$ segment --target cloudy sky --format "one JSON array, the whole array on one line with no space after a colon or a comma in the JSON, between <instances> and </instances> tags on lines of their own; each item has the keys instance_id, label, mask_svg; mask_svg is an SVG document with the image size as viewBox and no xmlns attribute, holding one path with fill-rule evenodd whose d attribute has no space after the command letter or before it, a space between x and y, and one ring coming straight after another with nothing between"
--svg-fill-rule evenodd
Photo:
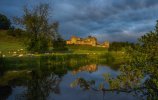
<instances>
[{"instance_id":1,"label":"cloudy sky","mask_svg":"<svg viewBox=\"0 0 158 100\"><path fill-rule=\"evenodd\" d=\"M11 18L14 16L20 16L23 14L22 7L25 5L34 5L39 3L40 2L46 2L50 4L52 8L52 14L50 18L54 21L59 21L60 25L59 31L61 34L65 39L69 39L72 35L83 37L90 36L88 35L96 36L99 41L109 40L110 41L136 41L139 36L141 36L147 32L151 31L153 30L155 25L158 18L158 0L0 0L0 13L4 14Z\"/></svg>"}]
</instances>

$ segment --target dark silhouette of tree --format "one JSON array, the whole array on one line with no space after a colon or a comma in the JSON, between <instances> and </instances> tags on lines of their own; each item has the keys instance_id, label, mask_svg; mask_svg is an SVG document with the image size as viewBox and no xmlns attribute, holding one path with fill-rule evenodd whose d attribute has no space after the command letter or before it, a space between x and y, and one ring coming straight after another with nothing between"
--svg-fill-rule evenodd
<instances>
[{"instance_id":1,"label":"dark silhouette of tree","mask_svg":"<svg viewBox=\"0 0 158 100\"><path fill-rule=\"evenodd\" d=\"M124 42L113 42L109 44L111 45L110 46L108 50L111 51L121 51L124 47L124 49L128 47L133 47L134 45L134 43Z\"/></svg>"},{"instance_id":2,"label":"dark silhouette of tree","mask_svg":"<svg viewBox=\"0 0 158 100\"><path fill-rule=\"evenodd\" d=\"M12 90L11 86L0 86L0 100L5 100L12 94Z\"/></svg>"},{"instance_id":3,"label":"dark silhouette of tree","mask_svg":"<svg viewBox=\"0 0 158 100\"><path fill-rule=\"evenodd\" d=\"M60 36L54 41L53 42L54 51L63 51L67 50L66 44L65 40L63 40Z\"/></svg>"},{"instance_id":4,"label":"dark silhouette of tree","mask_svg":"<svg viewBox=\"0 0 158 100\"><path fill-rule=\"evenodd\" d=\"M60 82L60 78L56 75L52 73L48 74L50 75L48 76L43 73L44 72L40 73L37 71L32 71L32 74L31 72L32 79L28 81L27 88L28 88L26 93L25 96L27 99L28 100L36 100L34 99L43 100L47 100L47 96L48 97L50 93L55 93L59 94L60 92L59 84Z\"/></svg>"},{"instance_id":5,"label":"dark silhouette of tree","mask_svg":"<svg viewBox=\"0 0 158 100\"><path fill-rule=\"evenodd\" d=\"M1 14L0 15L0 29L2 29L6 30L10 28L11 22L10 21L5 15Z\"/></svg>"}]
</instances>

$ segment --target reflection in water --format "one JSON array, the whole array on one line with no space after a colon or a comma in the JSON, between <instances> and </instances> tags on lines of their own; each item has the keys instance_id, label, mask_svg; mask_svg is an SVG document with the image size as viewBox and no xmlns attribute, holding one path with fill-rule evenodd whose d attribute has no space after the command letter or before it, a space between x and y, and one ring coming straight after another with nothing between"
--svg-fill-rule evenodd
<instances>
[{"instance_id":1,"label":"reflection in water","mask_svg":"<svg viewBox=\"0 0 158 100\"><path fill-rule=\"evenodd\" d=\"M83 100L81 99L90 100L98 100L103 99L103 95L99 93L95 93L91 91L83 91L79 88L75 89L76 88L71 88L70 85L76 78L81 77L87 78L89 79L94 78L94 79L99 81L103 81L102 74L105 72L113 74L116 74L117 72L108 67L104 66L105 67L98 67L97 64L93 64L85 63L75 63L71 64L71 63L66 64L62 64L50 65L46 64L47 60L43 59L39 59L37 62L36 67L35 65L31 66L34 68L30 68L26 67L22 70L17 68L16 72L10 67L7 69L6 67L5 69L2 76L0 78L0 82L4 83L0 85L0 87L7 87L5 90L6 95L2 94L1 95L1 91L4 91L4 89L0 88L0 96L5 99L12 100L53 100L51 99L60 100L66 99L71 100ZM120 97L116 97L111 94L107 94L105 98L109 98L110 99L112 95L113 99L111 100L115 100L117 98L122 98L122 95L116 95ZM133 100L133 97L123 94L123 98L130 100L130 99ZM20 94L18 91L18 87L22 87L20 89ZM27 64L31 65L31 64L27 62ZM83 72L84 70L84 73L80 73Z\"/></svg>"},{"instance_id":2,"label":"reflection in water","mask_svg":"<svg viewBox=\"0 0 158 100\"><path fill-rule=\"evenodd\" d=\"M72 72L73 76L74 75L80 72L84 71L91 72L89 73L94 72L97 70L97 65L95 64L90 64L92 65L88 65L77 68L79 69L74 69Z\"/></svg>"},{"instance_id":3,"label":"reflection in water","mask_svg":"<svg viewBox=\"0 0 158 100\"><path fill-rule=\"evenodd\" d=\"M60 94L59 84L60 82L60 78L56 75L52 73L48 74L49 76L41 74L36 71L32 71L31 75L32 77L32 79L28 81L26 95L27 100L46 100L50 93L51 92L55 93Z\"/></svg>"},{"instance_id":4,"label":"reflection in water","mask_svg":"<svg viewBox=\"0 0 158 100\"><path fill-rule=\"evenodd\" d=\"M13 89L9 86L0 86L0 100L6 100L7 99L10 94L11 96L12 90Z\"/></svg>"}]
</instances>

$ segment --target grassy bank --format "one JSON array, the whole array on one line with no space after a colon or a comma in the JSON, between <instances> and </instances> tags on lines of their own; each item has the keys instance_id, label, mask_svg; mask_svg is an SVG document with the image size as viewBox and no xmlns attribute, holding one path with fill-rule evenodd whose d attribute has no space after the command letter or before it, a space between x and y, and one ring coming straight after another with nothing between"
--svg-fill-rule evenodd
<instances>
[{"instance_id":1,"label":"grassy bank","mask_svg":"<svg viewBox=\"0 0 158 100\"><path fill-rule=\"evenodd\" d=\"M20 67L24 67L28 66L29 67L38 65L39 61L41 65L46 65L67 64L67 63L69 64L84 63L82 62L86 63L90 62L91 63L96 63L100 61L105 61L103 62L109 61L113 61L114 59L112 55L107 54L101 55L85 54L53 54L49 55L45 55L33 56L17 57L5 57L3 58L3 62L5 66L10 66L16 68L17 64Z\"/></svg>"},{"instance_id":2,"label":"grassy bank","mask_svg":"<svg viewBox=\"0 0 158 100\"><path fill-rule=\"evenodd\" d=\"M0 51L4 53L6 53L10 51L15 51L21 49L25 49L25 48L22 41L23 41L24 38L18 38L11 36L7 35L7 30L0 30Z\"/></svg>"},{"instance_id":3,"label":"grassy bank","mask_svg":"<svg viewBox=\"0 0 158 100\"><path fill-rule=\"evenodd\" d=\"M71 52L76 53L107 53L108 51L108 49L100 47L89 46L85 45L68 45L67 47Z\"/></svg>"}]
</instances>

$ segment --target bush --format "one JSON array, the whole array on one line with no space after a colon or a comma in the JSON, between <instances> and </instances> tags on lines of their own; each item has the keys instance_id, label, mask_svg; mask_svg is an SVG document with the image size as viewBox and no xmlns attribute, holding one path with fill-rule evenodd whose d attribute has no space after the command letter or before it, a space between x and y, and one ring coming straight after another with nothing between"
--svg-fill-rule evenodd
<instances>
[{"instance_id":1,"label":"bush","mask_svg":"<svg viewBox=\"0 0 158 100\"><path fill-rule=\"evenodd\" d=\"M53 41L53 51L64 51L68 50L66 46L66 42L61 38L56 39L58 40Z\"/></svg>"},{"instance_id":2,"label":"bush","mask_svg":"<svg viewBox=\"0 0 158 100\"><path fill-rule=\"evenodd\" d=\"M49 43L48 45L49 40L50 39L48 39L44 36L40 36L36 38L32 37L29 41L27 47L28 45L27 49L28 51L35 52L43 53L48 51L49 49Z\"/></svg>"},{"instance_id":3,"label":"bush","mask_svg":"<svg viewBox=\"0 0 158 100\"><path fill-rule=\"evenodd\" d=\"M109 49L107 50L112 51L122 51L124 48L129 47L133 47L134 45L134 43L124 42L112 42L110 45Z\"/></svg>"}]
</instances>

